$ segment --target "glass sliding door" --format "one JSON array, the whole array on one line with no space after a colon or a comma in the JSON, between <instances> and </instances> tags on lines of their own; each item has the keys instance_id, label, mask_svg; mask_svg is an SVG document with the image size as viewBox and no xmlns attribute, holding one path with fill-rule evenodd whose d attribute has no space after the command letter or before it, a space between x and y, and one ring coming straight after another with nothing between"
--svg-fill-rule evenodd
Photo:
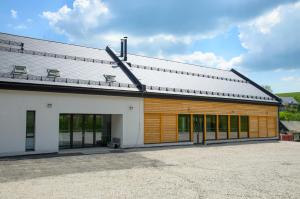
<instances>
[{"instance_id":1,"label":"glass sliding door","mask_svg":"<svg viewBox=\"0 0 300 199\"><path fill-rule=\"evenodd\" d=\"M206 140L215 140L216 138L216 115L207 115L206 118Z\"/></svg>"},{"instance_id":2,"label":"glass sliding door","mask_svg":"<svg viewBox=\"0 0 300 199\"><path fill-rule=\"evenodd\" d=\"M178 115L178 141L181 142L189 141L191 140L190 136L191 128L190 123L191 125L190 118L191 118L190 115Z\"/></svg>"},{"instance_id":3,"label":"glass sliding door","mask_svg":"<svg viewBox=\"0 0 300 199\"><path fill-rule=\"evenodd\" d=\"M75 148L79 147L83 147L83 115L76 114L74 115L73 116L73 123L72 128L73 126L72 139L72 146Z\"/></svg>"},{"instance_id":4,"label":"glass sliding door","mask_svg":"<svg viewBox=\"0 0 300 199\"><path fill-rule=\"evenodd\" d=\"M97 146L107 146L111 139L111 115L96 115L95 122L95 142Z\"/></svg>"},{"instance_id":5,"label":"glass sliding door","mask_svg":"<svg viewBox=\"0 0 300 199\"><path fill-rule=\"evenodd\" d=\"M59 147L62 148L70 148L71 146L71 115L67 114L61 114L59 117Z\"/></svg>"},{"instance_id":6,"label":"glass sliding door","mask_svg":"<svg viewBox=\"0 0 300 199\"><path fill-rule=\"evenodd\" d=\"M84 146L86 147L93 146L94 144L94 115L84 115Z\"/></svg>"},{"instance_id":7,"label":"glass sliding door","mask_svg":"<svg viewBox=\"0 0 300 199\"><path fill-rule=\"evenodd\" d=\"M103 146L107 146L111 139L111 115L81 114L60 114L59 119L59 148L77 148L84 147Z\"/></svg>"},{"instance_id":8,"label":"glass sliding door","mask_svg":"<svg viewBox=\"0 0 300 199\"><path fill-rule=\"evenodd\" d=\"M240 116L240 118L241 122L240 120L241 127L240 138L248 138L249 130L249 117L247 116Z\"/></svg>"},{"instance_id":9,"label":"glass sliding door","mask_svg":"<svg viewBox=\"0 0 300 199\"><path fill-rule=\"evenodd\" d=\"M193 128L194 136L194 143L203 143L204 124L204 115L193 115L193 124L194 130Z\"/></svg>"},{"instance_id":10,"label":"glass sliding door","mask_svg":"<svg viewBox=\"0 0 300 199\"><path fill-rule=\"evenodd\" d=\"M220 115L219 118L219 132L218 139L227 139L228 127L228 116L226 115Z\"/></svg>"},{"instance_id":11,"label":"glass sliding door","mask_svg":"<svg viewBox=\"0 0 300 199\"><path fill-rule=\"evenodd\" d=\"M230 118L230 139L237 139L238 137L238 127L239 129L238 120L238 116L234 115L231 115Z\"/></svg>"}]
</instances>

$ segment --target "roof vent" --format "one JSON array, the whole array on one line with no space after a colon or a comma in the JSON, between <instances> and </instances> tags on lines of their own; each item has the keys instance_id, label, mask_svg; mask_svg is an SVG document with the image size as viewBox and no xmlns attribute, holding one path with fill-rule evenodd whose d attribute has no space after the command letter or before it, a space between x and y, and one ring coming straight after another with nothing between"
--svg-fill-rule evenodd
<instances>
[{"instance_id":1,"label":"roof vent","mask_svg":"<svg viewBox=\"0 0 300 199\"><path fill-rule=\"evenodd\" d=\"M26 66L15 65L13 70L13 74L16 75L28 74L27 73L27 71Z\"/></svg>"},{"instance_id":2,"label":"roof vent","mask_svg":"<svg viewBox=\"0 0 300 199\"><path fill-rule=\"evenodd\" d=\"M60 77L60 71L56 69L47 69L47 71L48 75L46 76L51 77Z\"/></svg>"},{"instance_id":3,"label":"roof vent","mask_svg":"<svg viewBox=\"0 0 300 199\"><path fill-rule=\"evenodd\" d=\"M116 76L112 75L104 75L105 78L107 83L112 83L117 81L115 80Z\"/></svg>"}]
</instances>

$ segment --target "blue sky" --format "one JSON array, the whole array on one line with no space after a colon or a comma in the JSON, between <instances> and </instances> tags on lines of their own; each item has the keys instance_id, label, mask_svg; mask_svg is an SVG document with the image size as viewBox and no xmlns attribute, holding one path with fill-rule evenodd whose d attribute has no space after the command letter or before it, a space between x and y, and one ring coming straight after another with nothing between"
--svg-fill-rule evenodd
<instances>
[{"instance_id":1,"label":"blue sky","mask_svg":"<svg viewBox=\"0 0 300 199\"><path fill-rule=\"evenodd\" d=\"M0 31L15 34L70 43L103 48L108 45L118 48L120 38L126 34L129 38L129 52L133 53L170 59L218 68L235 68L261 85L270 85L274 92L287 92L300 91L300 42L299 38L300 28L300 2L293 0L274 0L270 1L252 0L204 0L200 1L196 0L183 1L179 0L150 1L145 0L44 0L0 0Z\"/></svg>"}]
</instances>

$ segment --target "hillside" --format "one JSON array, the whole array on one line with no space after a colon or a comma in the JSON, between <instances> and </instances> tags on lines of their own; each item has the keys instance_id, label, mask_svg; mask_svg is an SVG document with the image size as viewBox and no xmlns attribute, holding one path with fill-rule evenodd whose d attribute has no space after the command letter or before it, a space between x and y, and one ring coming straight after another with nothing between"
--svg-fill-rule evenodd
<instances>
[{"instance_id":1,"label":"hillside","mask_svg":"<svg viewBox=\"0 0 300 199\"><path fill-rule=\"evenodd\" d=\"M280 120L296 121L300 121L300 108L299 106L298 111L281 111L280 114ZM294 92L290 93L285 93L275 94L281 97L294 97L300 104L300 92Z\"/></svg>"},{"instance_id":2,"label":"hillside","mask_svg":"<svg viewBox=\"0 0 300 199\"><path fill-rule=\"evenodd\" d=\"M277 95L281 97L294 97L300 104L300 92L293 92L289 93L280 93L275 95Z\"/></svg>"}]
</instances>

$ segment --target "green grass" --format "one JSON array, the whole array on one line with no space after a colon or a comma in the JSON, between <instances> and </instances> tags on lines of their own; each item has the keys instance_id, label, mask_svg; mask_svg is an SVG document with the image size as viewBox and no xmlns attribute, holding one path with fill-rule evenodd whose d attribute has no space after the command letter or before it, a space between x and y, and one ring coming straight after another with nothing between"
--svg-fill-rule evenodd
<instances>
[{"instance_id":1,"label":"green grass","mask_svg":"<svg viewBox=\"0 0 300 199\"><path fill-rule=\"evenodd\" d=\"M281 97L294 97L300 104L300 92L293 92L289 93L280 93L275 95L277 95Z\"/></svg>"}]
</instances>

